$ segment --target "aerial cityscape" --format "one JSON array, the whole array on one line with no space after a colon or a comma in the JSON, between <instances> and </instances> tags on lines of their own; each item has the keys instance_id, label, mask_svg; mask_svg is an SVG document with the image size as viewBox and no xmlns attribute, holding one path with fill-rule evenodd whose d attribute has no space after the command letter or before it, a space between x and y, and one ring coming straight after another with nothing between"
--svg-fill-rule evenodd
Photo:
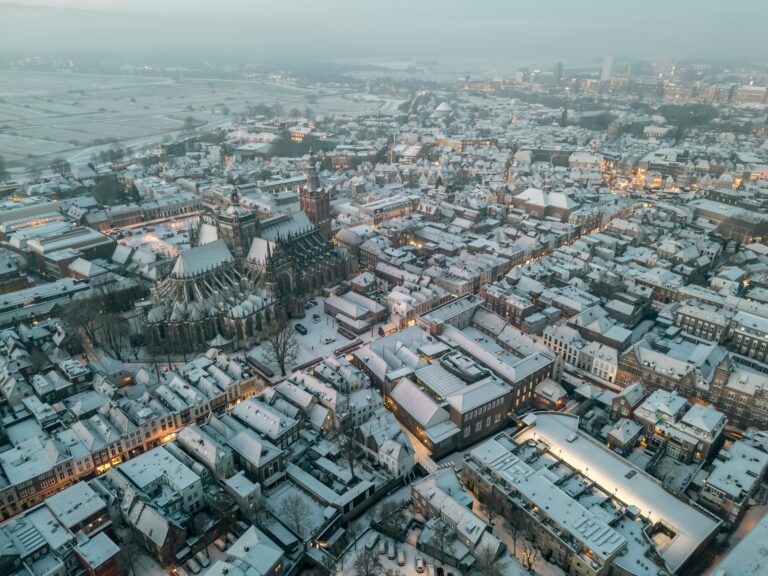
<instances>
[{"instance_id":1,"label":"aerial cityscape","mask_svg":"<svg viewBox=\"0 0 768 576\"><path fill-rule=\"evenodd\" d=\"M337 0L318 2L32 0L0 3L0 576L751 576L768 574L768 61L766 7L750 1L731 7L685 2L619 8L602 0L575 3Z\"/></svg>"}]
</instances>

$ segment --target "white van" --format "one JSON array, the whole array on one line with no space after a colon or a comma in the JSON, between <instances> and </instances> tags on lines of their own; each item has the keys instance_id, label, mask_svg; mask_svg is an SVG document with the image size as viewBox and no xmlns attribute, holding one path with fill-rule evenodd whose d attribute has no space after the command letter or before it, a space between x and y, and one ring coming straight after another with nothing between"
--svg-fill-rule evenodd
<instances>
[{"instance_id":1,"label":"white van","mask_svg":"<svg viewBox=\"0 0 768 576\"><path fill-rule=\"evenodd\" d=\"M366 550L373 550L373 549L376 545L379 539L379 534L375 532L373 532L369 538L365 546Z\"/></svg>"},{"instance_id":2,"label":"white van","mask_svg":"<svg viewBox=\"0 0 768 576\"><path fill-rule=\"evenodd\" d=\"M398 547L397 550L397 563L400 567L405 565L405 555L404 551L402 547Z\"/></svg>"},{"instance_id":3,"label":"white van","mask_svg":"<svg viewBox=\"0 0 768 576\"><path fill-rule=\"evenodd\" d=\"M208 559L203 551L198 551L195 555L195 560L204 568L209 566L210 564L210 560Z\"/></svg>"}]
</instances>

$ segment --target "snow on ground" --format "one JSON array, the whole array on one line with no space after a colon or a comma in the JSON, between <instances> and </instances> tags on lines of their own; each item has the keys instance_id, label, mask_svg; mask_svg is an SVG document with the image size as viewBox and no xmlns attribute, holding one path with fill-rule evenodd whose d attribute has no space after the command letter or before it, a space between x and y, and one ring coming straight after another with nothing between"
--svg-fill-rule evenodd
<instances>
[{"instance_id":1,"label":"snow on ground","mask_svg":"<svg viewBox=\"0 0 768 576\"><path fill-rule=\"evenodd\" d=\"M135 575L148 576L167 576L172 573L164 568L153 558L144 553L133 555L133 567ZM198 576L205 576L215 562L219 560L224 560L227 555L226 551L220 551L215 545L210 544L207 548L210 565L201 569ZM192 576L192 571L186 569L182 564L185 570Z\"/></svg>"},{"instance_id":2,"label":"snow on ground","mask_svg":"<svg viewBox=\"0 0 768 576\"><path fill-rule=\"evenodd\" d=\"M172 80L166 78L97 74L2 71L0 75L0 123L7 129L0 137L0 152L9 162L28 161L45 155L44 163L57 154L64 155L73 163L85 160L98 149L96 142L112 138L126 145L148 144L183 128L185 117L190 115L202 122L215 123L228 119L220 112L224 105L233 113L243 112L250 104L279 102L285 109L305 107L307 94L313 93L319 98L311 107L319 113L345 112L374 113L387 101L377 97L371 101L347 99L343 95L262 81L247 81L185 78Z\"/></svg>"},{"instance_id":3,"label":"snow on ground","mask_svg":"<svg viewBox=\"0 0 768 576\"><path fill-rule=\"evenodd\" d=\"M274 489L270 491L268 500L270 508L277 517L282 519L290 529L294 529L290 524L290 518L287 518L281 511L284 500L290 496L298 496L302 498L307 510L305 521L302 523L305 527L305 532L303 536L314 533L325 521L325 507L311 496L296 485L289 481L279 485Z\"/></svg>"},{"instance_id":4,"label":"snow on ground","mask_svg":"<svg viewBox=\"0 0 768 576\"><path fill-rule=\"evenodd\" d=\"M678 491L683 492L687 487L703 464L699 463L684 464L669 456L663 456L656 465L652 474L657 478L666 486Z\"/></svg>"},{"instance_id":5,"label":"snow on ground","mask_svg":"<svg viewBox=\"0 0 768 576\"><path fill-rule=\"evenodd\" d=\"M405 555L405 562L403 566L398 565L396 559L390 559L387 554L380 554L379 557L381 564L380 573L384 573L388 569L393 569L398 571L405 576L420 576L416 569L416 558L420 556L427 562L431 562L436 567L442 564L437 561L417 550L411 542L406 541L405 543L398 543L397 546L403 548ZM371 529L365 532L356 543L356 547L352 546L343 557L343 559L337 571L337 576L354 576L358 575L353 566L355 557L363 550L370 537L375 531ZM460 573L452 567L445 565L444 567L446 576L451 572L456 576ZM388 546L392 546L393 542L379 533L379 538L383 538L389 542ZM378 543L374 549L378 553ZM426 571L422 573L426 575Z\"/></svg>"},{"instance_id":6,"label":"snow on ground","mask_svg":"<svg viewBox=\"0 0 768 576\"><path fill-rule=\"evenodd\" d=\"M627 455L626 459L642 470L646 470L647 466L651 460L653 456L647 452L645 448L638 446Z\"/></svg>"},{"instance_id":7,"label":"snow on ground","mask_svg":"<svg viewBox=\"0 0 768 576\"><path fill-rule=\"evenodd\" d=\"M207 548L210 564L207 568L203 568L200 573L200 576L205 576L210 569L212 565L216 563L219 560L225 560L227 556L227 551L220 551L214 544L210 544Z\"/></svg>"},{"instance_id":8,"label":"snow on ground","mask_svg":"<svg viewBox=\"0 0 768 576\"><path fill-rule=\"evenodd\" d=\"M165 576L169 573L155 560L144 553L133 554L131 560L131 565L135 574L140 574L143 576Z\"/></svg>"},{"instance_id":9,"label":"snow on ground","mask_svg":"<svg viewBox=\"0 0 768 576\"><path fill-rule=\"evenodd\" d=\"M307 330L307 334L295 333L298 349L298 355L292 366L287 367L289 373L294 366L298 366L317 358L335 357L335 350L350 344L356 340L369 343L378 333L379 324L375 325L373 331L369 330L354 339L349 339L337 332L337 324L334 317L323 312L323 297L318 297L313 300L318 303L305 310L305 318L290 320L290 324L294 326L301 323ZM249 354L273 370L275 377L271 380L276 381L282 379L279 368L276 363L268 360L266 356L268 347L264 342L250 349ZM315 313L321 318L316 323L313 319Z\"/></svg>"},{"instance_id":10,"label":"snow on ground","mask_svg":"<svg viewBox=\"0 0 768 576\"><path fill-rule=\"evenodd\" d=\"M504 518L500 517L496 517L493 521L493 534L503 542L504 542L511 557L516 549L516 560L522 564L523 558L523 548L522 544L526 539L522 536L518 535L516 542L512 537L508 524ZM565 571L559 566L548 562L540 556L534 561L532 569L534 574L545 576L565 576ZM487 520L477 500L473 504L473 511L481 517Z\"/></svg>"}]
</instances>

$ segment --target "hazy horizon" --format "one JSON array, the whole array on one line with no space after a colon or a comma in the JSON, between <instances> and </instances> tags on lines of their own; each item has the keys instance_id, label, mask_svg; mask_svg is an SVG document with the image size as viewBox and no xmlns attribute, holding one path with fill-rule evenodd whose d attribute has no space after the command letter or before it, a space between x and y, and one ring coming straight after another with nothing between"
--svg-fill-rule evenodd
<instances>
[{"instance_id":1,"label":"hazy horizon","mask_svg":"<svg viewBox=\"0 0 768 576\"><path fill-rule=\"evenodd\" d=\"M214 4L197 0L136 0L129 2L102 0L31 0L27 2L0 2L0 51L5 53L68 56L95 56L173 60L201 59L257 62L264 59L315 60L435 59L441 61L587 62L610 54L620 58L696 59L717 61L762 63L768 61L764 39L768 34L766 19L745 17L747 13L764 14L764 5L754 0L739 1L739 10L722 10L722 3L685 1L670 3L654 0L633 5L596 0L587 4L560 0L532 2L433 0L418 1L364 2L359 0L254 2L243 0L222 0ZM727 32L737 35L739 42L729 42Z\"/></svg>"}]
</instances>

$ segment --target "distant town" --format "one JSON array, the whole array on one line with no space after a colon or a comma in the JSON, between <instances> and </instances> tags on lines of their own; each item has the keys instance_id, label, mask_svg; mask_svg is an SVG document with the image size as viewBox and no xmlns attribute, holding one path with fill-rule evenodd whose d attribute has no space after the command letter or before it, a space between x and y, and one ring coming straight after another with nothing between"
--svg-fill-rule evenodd
<instances>
[{"instance_id":1,"label":"distant town","mask_svg":"<svg viewBox=\"0 0 768 576\"><path fill-rule=\"evenodd\" d=\"M427 60L396 69L377 65L182 67L22 57L3 60L0 105L0 574L12 576L299 576L659 576L764 574L768 515L768 69L681 61L639 61L606 56L600 64L511 69L504 77L449 73Z\"/></svg>"}]
</instances>

